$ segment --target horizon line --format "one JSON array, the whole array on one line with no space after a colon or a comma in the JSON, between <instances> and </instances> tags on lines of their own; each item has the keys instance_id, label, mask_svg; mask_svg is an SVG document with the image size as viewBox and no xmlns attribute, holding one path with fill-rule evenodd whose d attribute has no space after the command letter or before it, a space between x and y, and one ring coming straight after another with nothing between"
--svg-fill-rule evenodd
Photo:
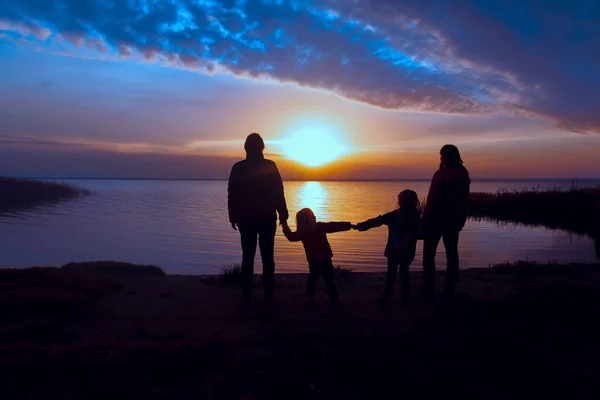
<instances>
[{"instance_id":1,"label":"horizon line","mask_svg":"<svg viewBox=\"0 0 600 400\"><path fill-rule=\"evenodd\" d=\"M105 180L128 181L223 181L228 181L228 178L152 178L130 177L60 177L26 176L0 176L3 178L15 178L45 180ZM309 179L291 178L293 179L282 179L288 182L429 182L432 178L358 178L336 179ZM596 181L600 180L600 177L592 178L526 178L507 177L503 178L470 178L474 182L534 182L538 181L545 182L561 182Z\"/></svg>"}]
</instances>

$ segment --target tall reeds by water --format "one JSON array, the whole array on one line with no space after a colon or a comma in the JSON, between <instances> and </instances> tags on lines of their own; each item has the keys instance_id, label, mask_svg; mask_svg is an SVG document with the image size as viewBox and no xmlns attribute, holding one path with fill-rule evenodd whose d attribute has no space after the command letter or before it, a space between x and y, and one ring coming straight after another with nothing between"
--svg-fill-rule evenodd
<instances>
[{"instance_id":1,"label":"tall reeds by water","mask_svg":"<svg viewBox=\"0 0 600 400\"><path fill-rule=\"evenodd\" d=\"M557 228L576 233L589 235L596 238L600 237L600 187L578 188L574 186L568 190L556 188L544 190L538 189L517 190L513 191L502 190L495 193L471 193L469 205L469 216L477 218L483 218L515 222L531 225L542 225L551 228Z\"/></svg>"},{"instance_id":2,"label":"tall reeds by water","mask_svg":"<svg viewBox=\"0 0 600 400\"><path fill-rule=\"evenodd\" d=\"M0 177L0 212L5 212L28 208L46 204L51 204L92 194L90 191L73 185L62 183L42 181L33 179L11 178L4 178Z\"/></svg>"}]
</instances>

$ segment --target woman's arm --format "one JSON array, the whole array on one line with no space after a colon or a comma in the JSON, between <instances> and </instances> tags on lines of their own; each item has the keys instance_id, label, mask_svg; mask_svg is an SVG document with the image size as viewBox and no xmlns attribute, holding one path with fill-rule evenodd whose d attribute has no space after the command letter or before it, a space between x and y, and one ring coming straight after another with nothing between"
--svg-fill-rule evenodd
<instances>
[{"instance_id":1,"label":"woman's arm","mask_svg":"<svg viewBox=\"0 0 600 400\"><path fill-rule=\"evenodd\" d=\"M232 167L228 183L228 213L230 222L233 229L237 230L237 225L239 221L240 205L239 182L237 163Z\"/></svg>"},{"instance_id":2,"label":"woman's arm","mask_svg":"<svg viewBox=\"0 0 600 400\"><path fill-rule=\"evenodd\" d=\"M441 170L438 170L433 176L432 180L426 201L423 211L422 218L423 223L426 225L434 218L434 214L439 202L441 191L442 181Z\"/></svg>"},{"instance_id":3,"label":"woman's arm","mask_svg":"<svg viewBox=\"0 0 600 400\"><path fill-rule=\"evenodd\" d=\"M301 235L297 232L292 232L288 225L282 225L282 230L286 238L291 242L296 242L301 241Z\"/></svg>"}]
</instances>

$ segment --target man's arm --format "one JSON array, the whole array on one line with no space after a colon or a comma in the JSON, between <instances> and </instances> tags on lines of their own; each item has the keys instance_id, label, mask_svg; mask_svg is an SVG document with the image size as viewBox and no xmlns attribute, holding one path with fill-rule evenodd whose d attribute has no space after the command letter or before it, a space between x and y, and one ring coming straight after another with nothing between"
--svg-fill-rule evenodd
<instances>
[{"instance_id":1,"label":"man's arm","mask_svg":"<svg viewBox=\"0 0 600 400\"><path fill-rule=\"evenodd\" d=\"M273 163L273 168L274 192L276 209L279 216L279 219L282 225L286 225L289 217L285 198L283 182L280 174L275 163Z\"/></svg>"},{"instance_id":2,"label":"man's arm","mask_svg":"<svg viewBox=\"0 0 600 400\"><path fill-rule=\"evenodd\" d=\"M228 210L229 220L234 230L238 230L236 226L239 221L239 192L238 173L236 172L236 168L235 164L232 168L228 182Z\"/></svg>"}]
</instances>

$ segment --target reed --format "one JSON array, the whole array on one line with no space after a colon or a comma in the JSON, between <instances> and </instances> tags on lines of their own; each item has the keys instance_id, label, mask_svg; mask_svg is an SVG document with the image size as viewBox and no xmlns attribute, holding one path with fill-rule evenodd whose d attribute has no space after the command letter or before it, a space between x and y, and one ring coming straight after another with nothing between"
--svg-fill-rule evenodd
<instances>
[{"instance_id":1,"label":"reed","mask_svg":"<svg viewBox=\"0 0 600 400\"><path fill-rule=\"evenodd\" d=\"M90 191L70 184L50 182L32 179L10 178L4 178L0 177L0 212L5 212L34 207L46 204L54 204L61 201L73 199L92 194Z\"/></svg>"},{"instance_id":2,"label":"reed","mask_svg":"<svg viewBox=\"0 0 600 400\"><path fill-rule=\"evenodd\" d=\"M534 189L508 191L504 190L493 193L471 193L468 212L470 217L515 222L530 225L542 225L547 227L560 229L579 234L585 234L596 238L600 236L600 187L582 188L573 188L566 190L555 188L546 190Z\"/></svg>"}]
</instances>

